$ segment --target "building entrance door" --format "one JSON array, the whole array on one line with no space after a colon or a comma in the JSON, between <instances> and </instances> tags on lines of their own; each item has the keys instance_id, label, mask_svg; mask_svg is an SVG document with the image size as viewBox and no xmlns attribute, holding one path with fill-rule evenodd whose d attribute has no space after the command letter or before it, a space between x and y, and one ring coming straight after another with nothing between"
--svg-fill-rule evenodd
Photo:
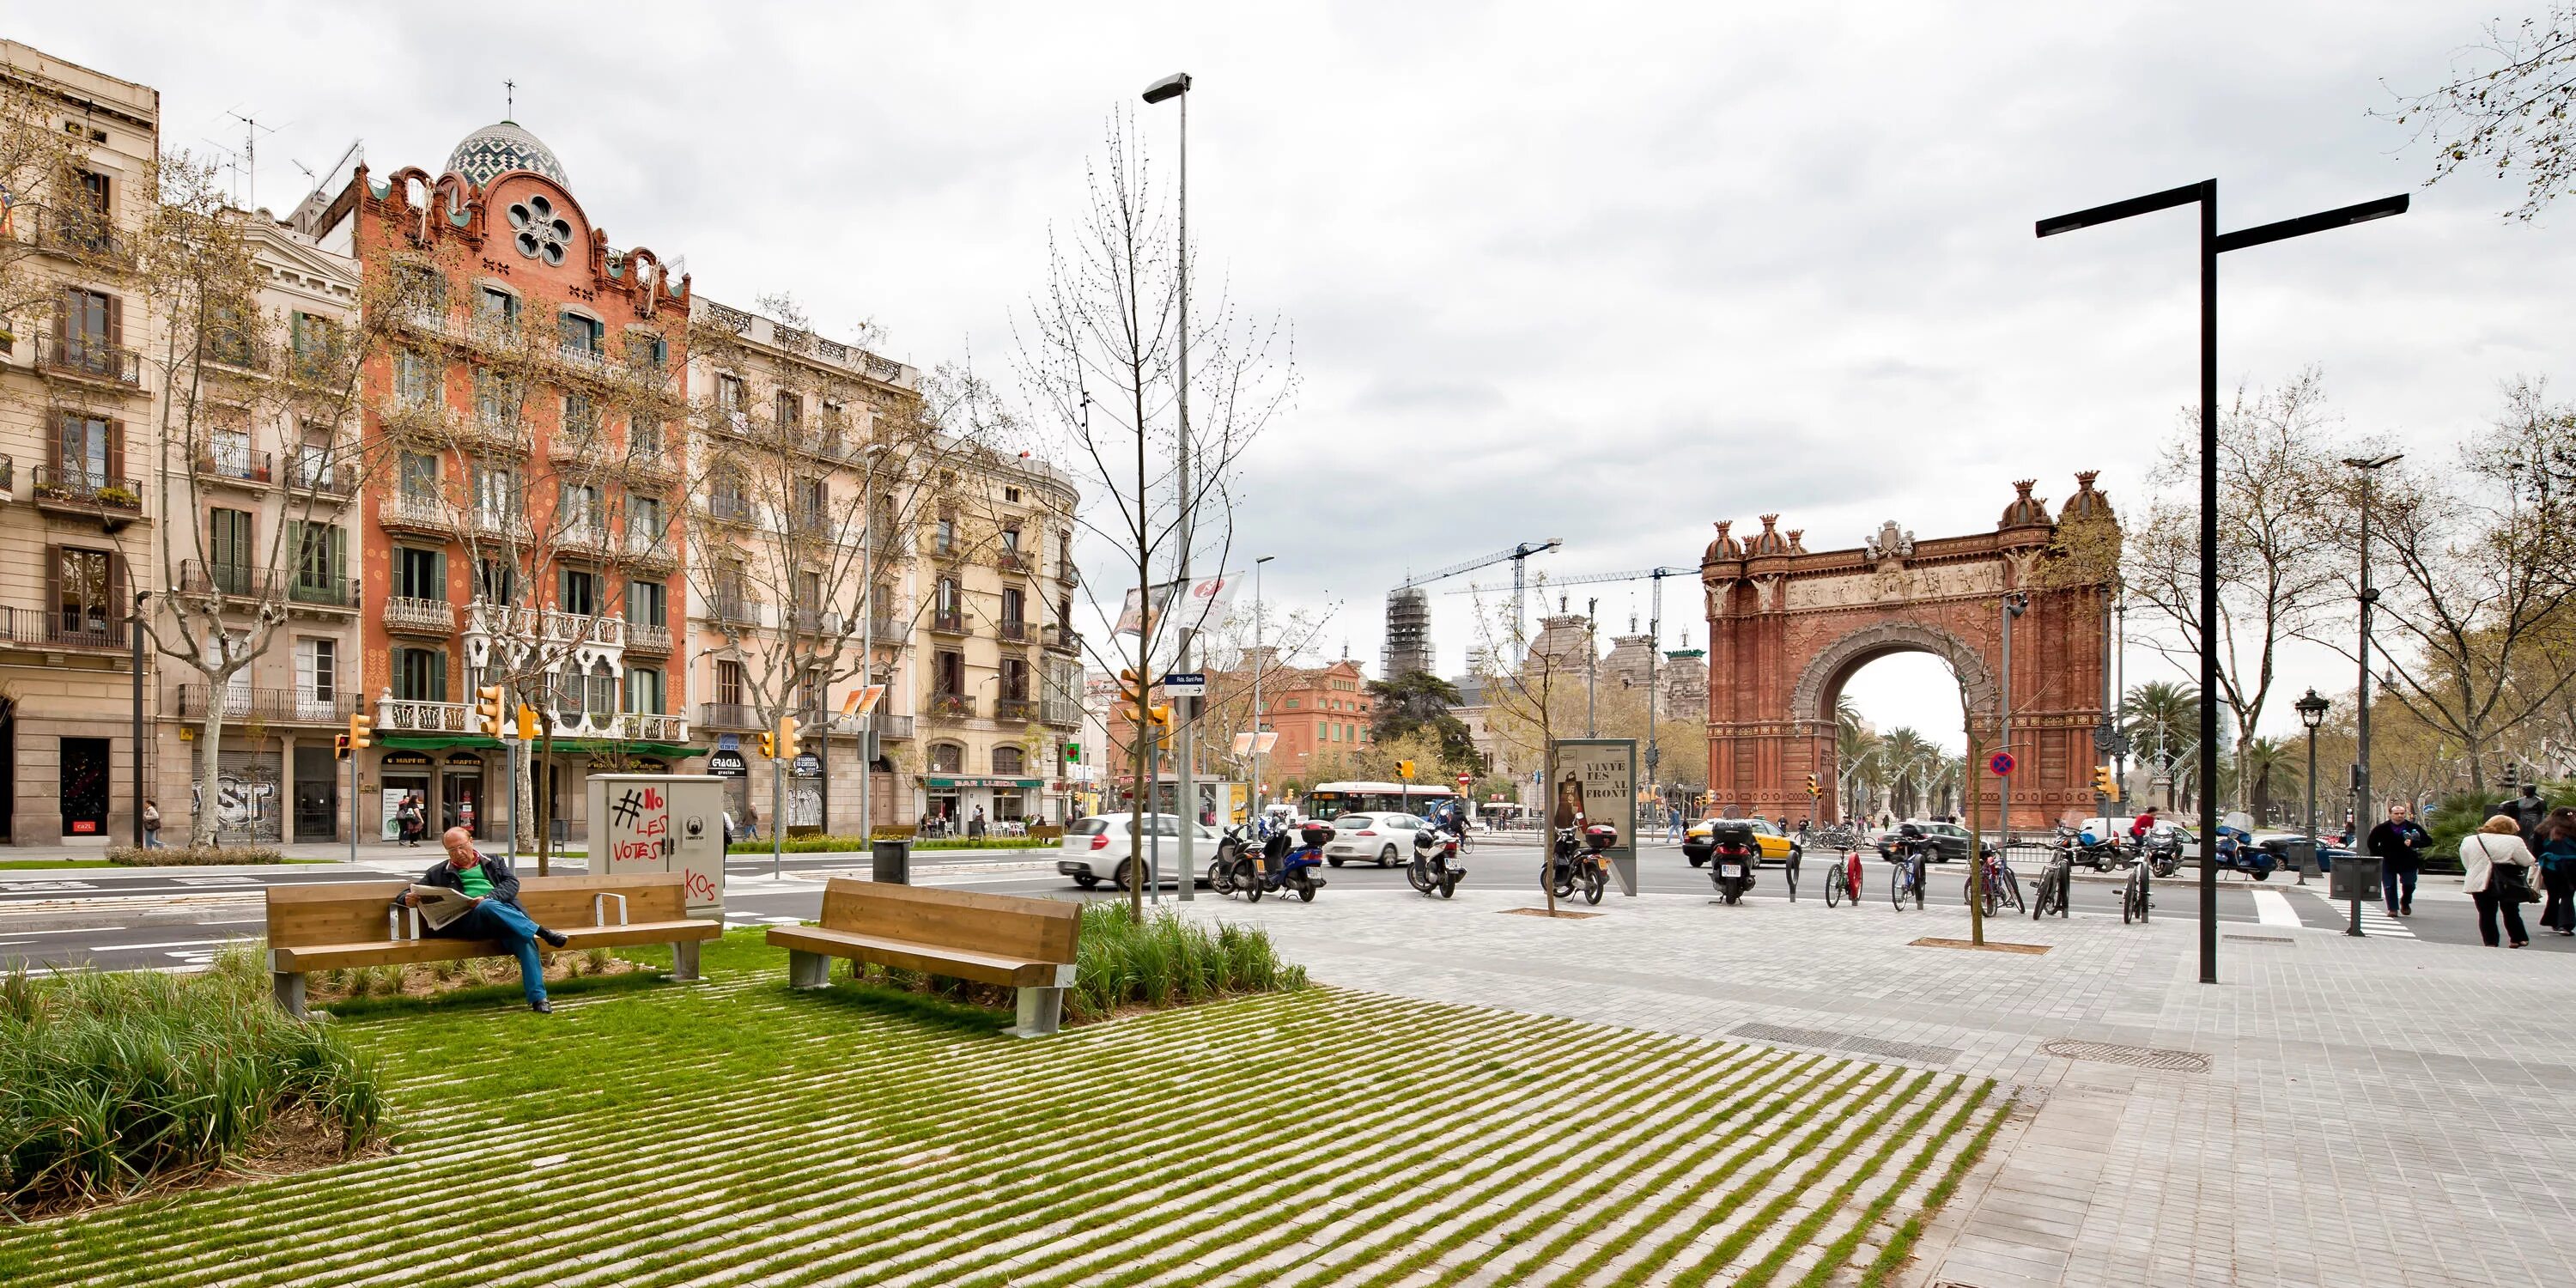
<instances>
[{"instance_id":1,"label":"building entrance door","mask_svg":"<svg viewBox=\"0 0 2576 1288\"><path fill-rule=\"evenodd\" d=\"M441 829L462 826L479 838L484 837L480 825L482 818L480 807L481 779L479 771L466 772L450 769L443 775L442 788Z\"/></svg>"},{"instance_id":2,"label":"building entrance door","mask_svg":"<svg viewBox=\"0 0 2576 1288\"><path fill-rule=\"evenodd\" d=\"M106 836L110 789L110 742L105 738L62 738L60 744L60 810L66 836Z\"/></svg>"},{"instance_id":3,"label":"building entrance door","mask_svg":"<svg viewBox=\"0 0 2576 1288\"><path fill-rule=\"evenodd\" d=\"M299 841L339 840L338 822L340 779L340 767L327 747L299 746L295 750L295 799L293 803L295 834Z\"/></svg>"}]
</instances>

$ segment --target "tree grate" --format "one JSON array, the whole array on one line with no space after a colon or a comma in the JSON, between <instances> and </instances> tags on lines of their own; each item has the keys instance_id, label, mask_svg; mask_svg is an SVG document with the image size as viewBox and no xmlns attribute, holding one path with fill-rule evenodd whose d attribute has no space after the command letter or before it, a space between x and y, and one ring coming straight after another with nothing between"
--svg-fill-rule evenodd
<instances>
[{"instance_id":1,"label":"tree grate","mask_svg":"<svg viewBox=\"0 0 2576 1288\"><path fill-rule=\"evenodd\" d=\"M1943 1065L1960 1055L1958 1049L1877 1039L1835 1031L1781 1026L1759 1023L1744 1023L1729 1031L1727 1035L1766 1043L1820 1048L1881 1058Z\"/></svg>"},{"instance_id":2,"label":"tree grate","mask_svg":"<svg viewBox=\"0 0 2576 1288\"><path fill-rule=\"evenodd\" d=\"M2271 944L2292 944L2296 942L2292 937L2232 933L2222 936L2227 940L2239 942Z\"/></svg>"},{"instance_id":3,"label":"tree grate","mask_svg":"<svg viewBox=\"0 0 2576 1288\"><path fill-rule=\"evenodd\" d=\"M2122 1064L2145 1068L2196 1073L2209 1071L2211 1058L2204 1053L2058 1038L2043 1044L2041 1050L2050 1054L2069 1059Z\"/></svg>"}]
</instances>

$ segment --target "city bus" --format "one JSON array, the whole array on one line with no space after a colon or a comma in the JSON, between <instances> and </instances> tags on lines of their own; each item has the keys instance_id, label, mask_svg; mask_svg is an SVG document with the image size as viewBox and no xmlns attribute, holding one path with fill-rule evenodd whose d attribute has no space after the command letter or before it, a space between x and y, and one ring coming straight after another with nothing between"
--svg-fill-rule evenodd
<instances>
[{"instance_id":1,"label":"city bus","mask_svg":"<svg viewBox=\"0 0 2576 1288\"><path fill-rule=\"evenodd\" d=\"M1463 811L1464 801L1454 786L1431 783L1347 781L1322 783L1308 790L1299 801L1302 816L1327 821L1341 814L1397 811L1424 817L1442 800L1459 801Z\"/></svg>"}]
</instances>

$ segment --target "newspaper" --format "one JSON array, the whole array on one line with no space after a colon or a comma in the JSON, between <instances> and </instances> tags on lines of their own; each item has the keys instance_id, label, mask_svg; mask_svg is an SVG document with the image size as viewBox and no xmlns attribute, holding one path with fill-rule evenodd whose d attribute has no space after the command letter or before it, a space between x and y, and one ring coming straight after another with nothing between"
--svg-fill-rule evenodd
<instances>
[{"instance_id":1,"label":"newspaper","mask_svg":"<svg viewBox=\"0 0 2576 1288\"><path fill-rule=\"evenodd\" d=\"M415 908L431 929L444 929L470 912L475 905L475 898L457 890L441 887L415 885L411 891L415 898Z\"/></svg>"}]
</instances>

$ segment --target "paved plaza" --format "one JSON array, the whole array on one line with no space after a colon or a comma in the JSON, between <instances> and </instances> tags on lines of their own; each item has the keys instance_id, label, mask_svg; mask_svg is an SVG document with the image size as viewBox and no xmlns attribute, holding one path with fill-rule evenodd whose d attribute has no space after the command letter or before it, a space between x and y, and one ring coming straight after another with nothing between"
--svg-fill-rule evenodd
<instances>
[{"instance_id":1,"label":"paved plaza","mask_svg":"<svg viewBox=\"0 0 2576 1288\"><path fill-rule=\"evenodd\" d=\"M2336 933L2297 925L2223 926L2220 985L2196 982L2195 926L2172 918L2136 928L2102 916L1992 922L1990 938L2048 947L2040 955L1910 946L1917 937L1966 937L1965 913L1764 901L1729 907L1695 895L1613 896L1588 920L1503 915L1540 904L1536 892L1485 887L1443 903L1406 892L1332 890L1316 903L1201 901L1193 913L1262 925L1322 983L1702 1036L1771 1042L1996 1078L2018 1093L2021 1109L1927 1235L1902 1283L1980 1288L2038 1285L2476 1285L2564 1281L2576 1268L2568 1211L2576 1196L2558 1110L2576 1082L2576 1035L2549 1017L2576 970L2555 955Z\"/></svg>"}]
</instances>

